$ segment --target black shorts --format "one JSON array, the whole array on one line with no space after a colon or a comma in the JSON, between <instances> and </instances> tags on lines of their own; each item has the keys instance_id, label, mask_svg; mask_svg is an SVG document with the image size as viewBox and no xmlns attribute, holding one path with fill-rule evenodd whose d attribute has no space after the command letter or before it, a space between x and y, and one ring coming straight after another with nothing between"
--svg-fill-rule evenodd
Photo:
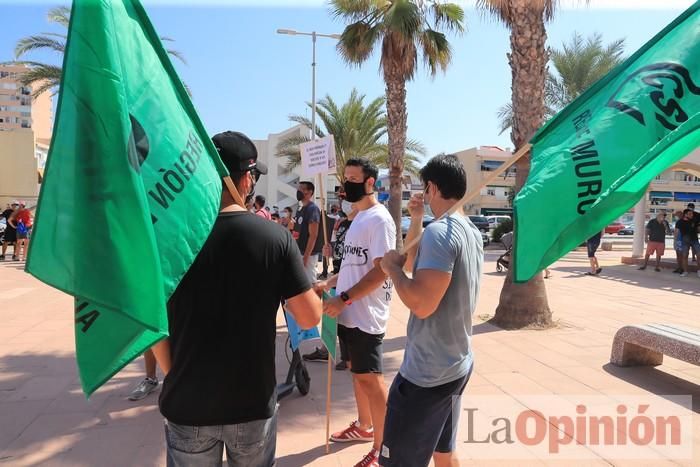
<instances>
[{"instance_id":1,"label":"black shorts","mask_svg":"<svg viewBox=\"0 0 700 467\"><path fill-rule=\"evenodd\" d=\"M338 327L338 338L340 342L341 350L344 345L349 360L351 364L351 371L358 374L377 373L379 374L383 373L383 340L384 334L372 334L366 333L358 328L348 328L339 324Z\"/></svg>"},{"instance_id":2,"label":"black shorts","mask_svg":"<svg viewBox=\"0 0 700 467\"><path fill-rule=\"evenodd\" d=\"M458 422L461 408L460 402L461 396L471 375L471 369L468 374L454 381L435 387L425 388L416 385L407 380L399 373L393 382L389 392L382 445L379 462L381 466L424 467L428 465L434 452L445 453L453 452L455 448Z\"/></svg>"},{"instance_id":3,"label":"black shorts","mask_svg":"<svg viewBox=\"0 0 700 467\"><path fill-rule=\"evenodd\" d=\"M588 257L591 258L595 257L595 254L597 250L600 245L600 242L587 242L587 249Z\"/></svg>"}]
</instances>

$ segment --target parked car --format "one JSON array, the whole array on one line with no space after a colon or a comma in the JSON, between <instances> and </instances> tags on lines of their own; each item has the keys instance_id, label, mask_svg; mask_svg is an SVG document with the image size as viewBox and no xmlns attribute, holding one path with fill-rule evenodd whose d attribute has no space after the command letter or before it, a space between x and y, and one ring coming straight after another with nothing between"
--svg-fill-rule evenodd
<instances>
[{"instance_id":1,"label":"parked car","mask_svg":"<svg viewBox=\"0 0 700 467\"><path fill-rule=\"evenodd\" d=\"M487 216L487 220L489 224L489 227L493 229L499 225L503 222L507 220L511 220L511 216L499 215L495 215L491 216Z\"/></svg>"},{"instance_id":2,"label":"parked car","mask_svg":"<svg viewBox=\"0 0 700 467\"><path fill-rule=\"evenodd\" d=\"M604 233L609 234L614 234L618 233L618 231L627 227L623 224L619 222L615 222L605 227Z\"/></svg>"},{"instance_id":3,"label":"parked car","mask_svg":"<svg viewBox=\"0 0 700 467\"><path fill-rule=\"evenodd\" d=\"M634 235L634 226L627 226L617 231L617 235Z\"/></svg>"},{"instance_id":4,"label":"parked car","mask_svg":"<svg viewBox=\"0 0 700 467\"><path fill-rule=\"evenodd\" d=\"M401 217L401 225L402 237L405 238L407 234L408 230L410 226L411 218L407 216ZM434 217L426 214L424 215L422 224L424 228L434 220Z\"/></svg>"},{"instance_id":5,"label":"parked car","mask_svg":"<svg viewBox=\"0 0 700 467\"><path fill-rule=\"evenodd\" d=\"M472 223L482 232L488 233L489 231L489 223L487 218L483 216L473 215L469 215L471 216L468 216Z\"/></svg>"},{"instance_id":6,"label":"parked car","mask_svg":"<svg viewBox=\"0 0 700 467\"><path fill-rule=\"evenodd\" d=\"M484 246L486 246L490 244L490 239L488 233L482 232L481 231L482 241Z\"/></svg>"}]
</instances>

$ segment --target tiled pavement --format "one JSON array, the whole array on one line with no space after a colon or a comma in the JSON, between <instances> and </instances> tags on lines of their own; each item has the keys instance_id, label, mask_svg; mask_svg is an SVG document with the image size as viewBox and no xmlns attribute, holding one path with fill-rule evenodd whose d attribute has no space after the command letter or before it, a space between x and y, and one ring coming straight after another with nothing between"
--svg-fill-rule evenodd
<instances>
[{"instance_id":1,"label":"tiled pavement","mask_svg":"<svg viewBox=\"0 0 700 467\"><path fill-rule=\"evenodd\" d=\"M700 327L700 277L681 278L668 272L638 271L632 266L619 265L620 257L630 252L617 250L600 254L603 271L600 277L586 277L587 263L584 251L574 252L553 266L553 278L547 281L549 301L558 325L547 331L503 331L484 321L495 311L504 275L494 272L498 251L488 251L473 339L477 366L462 401L486 395L502 395L517 405L526 394L558 396L575 400L575 396L592 395L614 397L620 395L693 394L693 443L696 459L664 460L624 460L601 457L573 460L539 459L526 452L527 459L484 460L477 447L463 450L464 465L689 465L700 465L700 367L667 358L659 368L612 368L608 363L613 335L620 326L635 323L664 322ZM123 466L165 465L163 430L154 395L137 404L125 398L142 376L142 361L134 362L86 401L79 386L74 363L71 299L26 275L18 263L5 262L0 266L0 465ZM332 446L330 455L324 455L326 365L314 363L309 365L312 377L312 391L304 398L295 393L281 402L278 441L278 466L351 466L367 452L369 445ZM391 382L401 361L408 311L395 299L385 345L386 381ZM353 419L354 410L349 373L333 371L332 429L340 429ZM281 321L278 334L278 375L284 375L288 366L282 351L286 333Z\"/></svg>"}]
</instances>

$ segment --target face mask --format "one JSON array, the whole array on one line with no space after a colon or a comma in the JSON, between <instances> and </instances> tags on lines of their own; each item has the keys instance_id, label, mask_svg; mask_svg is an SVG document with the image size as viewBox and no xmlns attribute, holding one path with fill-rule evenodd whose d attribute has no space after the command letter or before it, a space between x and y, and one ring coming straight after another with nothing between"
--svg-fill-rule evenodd
<instances>
[{"instance_id":1,"label":"face mask","mask_svg":"<svg viewBox=\"0 0 700 467\"><path fill-rule=\"evenodd\" d=\"M303 201L305 197L304 193L302 191L298 190L297 189L296 196L297 201Z\"/></svg>"},{"instance_id":2,"label":"face mask","mask_svg":"<svg viewBox=\"0 0 700 467\"><path fill-rule=\"evenodd\" d=\"M349 202L344 200L341 204L342 210L345 214L349 214L351 212L352 208L352 203Z\"/></svg>"},{"instance_id":3,"label":"face mask","mask_svg":"<svg viewBox=\"0 0 700 467\"><path fill-rule=\"evenodd\" d=\"M246 197L245 202L247 205L254 198L255 194L255 187L256 183L254 181L251 188L251 189L249 193ZM254 206L253 209L254 211L256 208L256 206ZM253 179L254 180L254 176Z\"/></svg>"},{"instance_id":4,"label":"face mask","mask_svg":"<svg viewBox=\"0 0 700 467\"><path fill-rule=\"evenodd\" d=\"M346 196L346 200L352 203L360 201L363 197L367 195L364 182L356 182L344 181L344 189Z\"/></svg>"},{"instance_id":5,"label":"face mask","mask_svg":"<svg viewBox=\"0 0 700 467\"><path fill-rule=\"evenodd\" d=\"M287 218L287 214L285 213L280 213L280 218Z\"/></svg>"}]
</instances>

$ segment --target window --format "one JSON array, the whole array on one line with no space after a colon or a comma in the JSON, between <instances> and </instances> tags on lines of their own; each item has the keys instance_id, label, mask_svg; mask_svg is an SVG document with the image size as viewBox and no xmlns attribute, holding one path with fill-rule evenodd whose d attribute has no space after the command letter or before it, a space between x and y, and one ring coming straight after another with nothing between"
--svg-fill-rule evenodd
<instances>
[{"instance_id":1,"label":"window","mask_svg":"<svg viewBox=\"0 0 700 467\"><path fill-rule=\"evenodd\" d=\"M4 119L2 118L0 118L0 123L4 123Z\"/></svg>"},{"instance_id":2,"label":"window","mask_svg":"<svg viewBox=\"0 0 700 467\"><path fill-rule=\"evenodd\" d=\"M31 89L28 87L21 87L20 90L22 95L30 95L31 93Z\"/></svg>"},{"instance_id":3,"label":"window","mask_svg":"<svg viewBox=\"0 0 700 467\"><path fill-rule=\"evenodd\" d=\"M31 128L31 127L30 123L26 120L22 120L21 125L22 128Z\"/></svg>"},{"instance_id":4,"label":"window","mask_svg":"<svg viewBox=\"0 0 700 467\"><path fill-rule=\"evenodd\" d=\"M409 191L403 191L402 194L402 200L406 201L411 199L411 192Z\"/></svg>"},{"instance_id":5,"label":"window","mask_svg":"<svg viewBox=\"0 0 700 467\"><path fill-rule=\"evenodd\" d=\"M496 194L496 190L493 188L487 188L487 196L495 196Z\"/></svg>"}]
</instances>

